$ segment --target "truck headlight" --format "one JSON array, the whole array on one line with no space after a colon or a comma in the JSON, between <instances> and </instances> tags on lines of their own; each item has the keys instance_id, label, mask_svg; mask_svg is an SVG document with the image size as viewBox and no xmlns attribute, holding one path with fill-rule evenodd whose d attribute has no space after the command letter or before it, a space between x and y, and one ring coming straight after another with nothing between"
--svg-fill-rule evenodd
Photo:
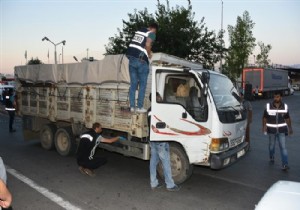
<instances>
[{"instance_id":1,"label":"truck headlight","mask_svg":"<svg viewBox=\"0 0 300 210\"><path fill-rule=\"evenodd\" d=\"M210 149L212 152L216 152L223 151L229 148L229 145L228 138L212 138L211 140Z\"/></svg>"}]
</instances>

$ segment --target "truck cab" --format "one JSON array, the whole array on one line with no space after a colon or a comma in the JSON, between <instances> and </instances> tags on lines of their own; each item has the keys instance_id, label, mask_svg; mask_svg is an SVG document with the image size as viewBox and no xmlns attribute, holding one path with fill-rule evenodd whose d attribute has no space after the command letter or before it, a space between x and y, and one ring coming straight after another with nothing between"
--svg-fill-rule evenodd
<instances>
[{"instance_id":1,"label":"truck cab","mask_svg":"<svg viewBox=\"0 0 300 210\"><path fill-rule=\"evenodd\" d=\"M156 101L156 94L151 95L151 122L149 126L150 132L150 141L168 141L170 145L173 178L179 183L189 177L194 165L201 165L208 166L213 169L220 169L229 165L234 162L245 154L247 144L244 140L246 125L246 114L240 103L237 91L230 80L225 76L219 73L201 68L175 68L152 66L152 93L157 93L162 97L162 101ZM162 174L161 166L158 172Z\"/></svg>"}]
</instances>

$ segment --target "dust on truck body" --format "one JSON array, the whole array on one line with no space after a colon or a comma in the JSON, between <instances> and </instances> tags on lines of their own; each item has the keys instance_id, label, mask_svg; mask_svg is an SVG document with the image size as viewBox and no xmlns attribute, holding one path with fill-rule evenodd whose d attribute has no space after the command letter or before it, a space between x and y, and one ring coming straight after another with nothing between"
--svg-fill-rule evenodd
<instances>
[{"instance_id":1,"label":"dust on truck body","mask_svg":"<svg viewBox=\"0 0 300 210\"><path fill-rule=\"evenodd\" d=\"M148 113L133 113L129 111L129 91L130 81L128 69L128 59L122 55L108 55L103 60L83 63L50 65L48 64L21 66L15 67L15 74L17 79L18 113L23 119L24 136L27 138L38 133L42 148L49 150L55 148L59 154L64 156L75 152L79 137L82 132L91 127L94 122L101 122L104 136L119 135L125 136L127 140L109 144L99 144L104 149L145 160L149 160L150 156L149 140L154 141L170 141L172 175L176 183L183 183L192 173L193 165L209 166L213 169L219 169L229 165L244 155L247 144L244 140L246 123L246 115L237 97L237 92L232 83L227 77L219 73L203 69L202 65L184 60L177 57L161 53L155 53L151 61L150 70L144 104L147 109L151 106L151 125L148 125ZM163 102L156 102L156 94L152 94L151 103L148 96L152 93L158 92L163 98ZM162 175L161 167L158 167L159 174Z\"/></svg>"},{"instance_id":2,"label":"dust on truck body","mask_svg":"<svg viewBox=\"0 0 300 210\"><path fill-rule=\"evenodd\" d=\"M243 80L244 90L246 84L251 84L252 86L252 90L253 94L255 92L255 88L258 87L258 93L260 97L269 98L273 96L274 91L282 91L283 96L284 95L288 95L289 93L289 89L288 85L289 81L288 76L288 71L283 70L279 69L265 68L247 68L243 69Z\"/></svg>"}]
</instances>

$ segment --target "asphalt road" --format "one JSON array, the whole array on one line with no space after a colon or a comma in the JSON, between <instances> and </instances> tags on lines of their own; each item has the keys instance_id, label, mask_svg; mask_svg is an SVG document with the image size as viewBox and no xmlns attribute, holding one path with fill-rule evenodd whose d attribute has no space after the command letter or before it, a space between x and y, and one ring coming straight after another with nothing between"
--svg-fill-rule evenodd
<instances>
[{"instance_id":1,"label":"asphalt road","mask_svg":"<svg viewBox=\"0 0 300 210\"><path fill-rule=\"evenodd\" d=\"M21 120L17 118L15 125L17 133L8 133L8 116L0 113L0 155L3 159L7 167L9 188L13 195L13 209L18 210L28 209L32 210L39 209L47 210L58 209L69 209L140 210L162 210L166 209L179 210L247 210L253 209L268 188L278 180L300 181L300 166L299 161L300 141L300 111L299 106L300 94L298 90L293 96L283 97L289 106L294 131L294 135L287 138L287 145L289 156L289 164L291 168L288 172L282 172L281 167L279 149L277 144L274 166L268 163L268 141L261 131L261 119L264 106L268 100L252 101L254 113L251 129L251 149L244 158L230 167L217 171L204 167L196 166L190 179L183 184L180 192L168 192L164 188L152 191L149 185L149 162L140 160L101 150L97 151L96 155L108 157L108 163L96 171L97 176L93 178L81 174L78 170L74 156L68 157L59 156L56 151L46 151L42 149L37 141L25 142L22 137L21 126Z\"/></svg>"}]
</instances>

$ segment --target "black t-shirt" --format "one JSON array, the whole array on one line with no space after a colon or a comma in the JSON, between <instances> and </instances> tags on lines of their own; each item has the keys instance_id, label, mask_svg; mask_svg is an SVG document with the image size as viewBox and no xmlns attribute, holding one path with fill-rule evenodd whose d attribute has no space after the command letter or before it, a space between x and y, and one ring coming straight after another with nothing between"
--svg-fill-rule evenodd
<instances>
[{"instance_id":1,"label":"black t-shirt","mask_svg":"<svg viewBox=\"0 0 300 210\"><path fill-rule=\"evenodd\" d=\"M89 161L89 158L91 154L91 152L95 145L97 139L100 135L95 132L96 131L92 130L87 132L82 135L80 140L77 152L77 160L80 161Z\"/></svg>"}]
</instances>

